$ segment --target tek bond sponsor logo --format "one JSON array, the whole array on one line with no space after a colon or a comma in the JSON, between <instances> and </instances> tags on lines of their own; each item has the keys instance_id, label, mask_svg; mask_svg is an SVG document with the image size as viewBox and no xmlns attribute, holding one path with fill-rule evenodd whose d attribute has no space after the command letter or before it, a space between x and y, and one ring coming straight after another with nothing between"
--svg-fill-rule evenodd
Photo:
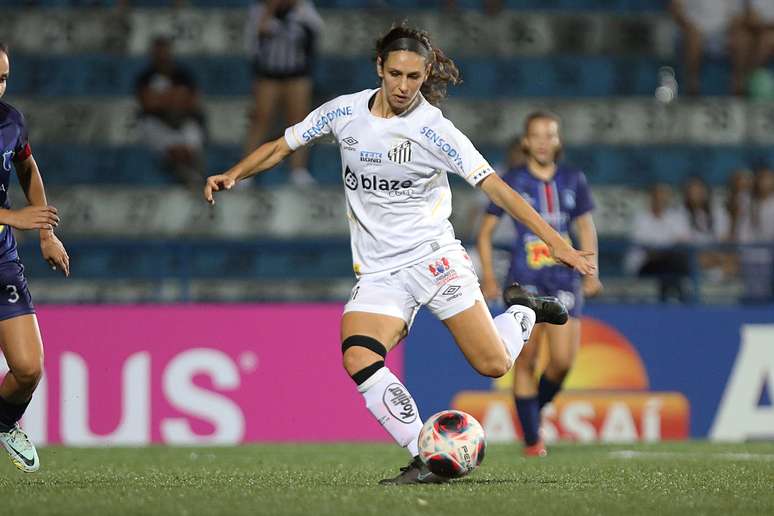
<instances>
[{"instance_id":1,"label":"tek bond sponsor logo","mask_svg":"<svg viewBox=\"0 0 774 516\"><path fill-rule=\"evenodd\" d=\"M382 153L378 152L364 151L360 151L360 162L364 163L368 165L376 165L382 163Z\"/></svg>"},{"instance_id":2,"label":"tek bond sponsor logo","mask_svg":"<svg viewBox=\"0 0 774 516\"><path fill-rule=\"evenodd\" d=\"M343 107L339 107L323 114L321 116L313 126L302 133L303 142L307 143L313 139L323 134L323 129L330 124L336 119L345 116L351 116L353 112L352 106L347 106Z\"/></svg>"},{"instance_id":3,"label":"tek bond sponsor logo","mask_svg":"<svg viewBox=\"0 0 774 516\"><path fill-rule=\"evenodd\" d=\"M409 424L413 422L417 419L417 411L414 405L414 401L401 384L397 383L391 383L385 390L383 397L383 402L386 407L392 416L405 424Z\"/></svg>"}]
</instances>

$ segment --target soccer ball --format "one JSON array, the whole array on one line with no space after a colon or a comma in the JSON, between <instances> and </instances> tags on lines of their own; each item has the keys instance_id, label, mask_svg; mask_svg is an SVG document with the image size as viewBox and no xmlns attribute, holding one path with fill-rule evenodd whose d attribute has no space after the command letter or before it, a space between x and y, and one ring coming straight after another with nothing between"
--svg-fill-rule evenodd
<instances>
[{"instance_id":1,"label":"soccer ball","mask_svg":"<svg viewBox=\"0 0 774 516\"><path fill-rule=\"evenodd\" d=\"M427 419L419 435L419 456L423 463L435 474L447 478L460 478L470 473L480 465L485 455L486 444L484 430L477 420L472 416L464 412L455 410L447 410L435 414Z\"/></svg>"}]
</instances>

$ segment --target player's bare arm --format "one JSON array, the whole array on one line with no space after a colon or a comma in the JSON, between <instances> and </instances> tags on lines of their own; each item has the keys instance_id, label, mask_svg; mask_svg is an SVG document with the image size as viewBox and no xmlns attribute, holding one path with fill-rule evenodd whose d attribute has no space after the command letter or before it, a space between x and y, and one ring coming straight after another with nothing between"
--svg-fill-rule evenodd
<instances>
[{"instance_id":1,"label":"player's bare arm","mask_svg":"<svg viewBox=\"0 0 774 516\"><path fill-rule=\"evenodd\" d=\"M481 262L482 272L482 291L486 299L491 300L496 299L500 297L500 289L497 283L494 271L492 255L493 248L492 243L492 237L500 218L490 214L485 214L478 233L477 242L477 248Z\"/></svg>"},{"instance_id":2,"label":"player's bare arm","mask_svg":"<svg viewBox=\"0 0 774 516\"><path fill-rule=\"evenodd\" d=\"M27 199L29 206L21 210L16 210L16 218L23 222L36 221L24 228L13 226L21 229L38 229L42 256L49 264L53 268L60 270L65 276L69 276L69 257L62 243L55 234L53 228L58 225L59 219L56 208L48 205L42 178L34 157L30 155L26 159L15 163L18 179Z\"/></svg>"},{"instance_id":3,"label":"player's bare arm","mask_svg":"<svg viewBox=\"0 0 774 516\"><path fill-rule=\"evenodd\" d=\"M284 137L279 138L263 144L223 174L208 176L204 189L204 197L207 202L214 204L214 192L230 189L239 181L274 167L294 151L288 145Z\"/></svg>"},{"instance_id":4,"label":"player's bare arm","mask_svg":"<svg viewBox=\"0 0 774 516\"><path fill-rule=\"evenodd\" d=\"M590 298L602 292L603 286L599 278L598 263L598 245L597 234L592 215L590 212L578 217L575 222L576 230L579 246L582 251L591 251L595 254L589 255L589 259L597 269L594 274L585 275L582 280L583 293Z\"/></svg>"},{"instance_id":5,"label":"player's bare arm","mask_svg":"<svg viewBox=\"0 0 774 516\"><path fill-rule=\"evenodd\" d=\"M491 174L481 181L480 187L494 203L506 211L509 215L525 224L548 245L552 255L555 259L577 270L584 275L591 274L595 271L596 267L589 257L593 255L593 251L583 250L579 251L575 249L560 236L519 194L512 189L497 175Z\"/></svg>"}]
</instances>

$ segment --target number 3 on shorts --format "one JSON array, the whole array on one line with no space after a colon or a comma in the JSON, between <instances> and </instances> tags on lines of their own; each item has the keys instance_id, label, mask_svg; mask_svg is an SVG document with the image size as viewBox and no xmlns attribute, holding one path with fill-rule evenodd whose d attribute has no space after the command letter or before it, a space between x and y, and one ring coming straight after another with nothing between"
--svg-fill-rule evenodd
<instances>
[{"instance_id":1,"label":"number 3 on shorts","mask_svg":"<svg viewBox=\"0 0 774 516\"><path fill-rule=\"evenodd\" d=\"M9 293L8 303L17 303L20 298L17 287L14 285L6 285L6 289Z\"/></svg>"}]
</instances>

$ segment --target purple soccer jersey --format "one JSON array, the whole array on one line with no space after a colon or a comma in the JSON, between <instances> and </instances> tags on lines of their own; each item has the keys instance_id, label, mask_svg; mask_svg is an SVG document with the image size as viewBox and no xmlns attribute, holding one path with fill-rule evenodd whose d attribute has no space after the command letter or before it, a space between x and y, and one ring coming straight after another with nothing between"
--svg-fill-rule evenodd
<instances>
[{"instance_id":1,"label":"purple soccer jersey","mask_svg":"<svg viewBox=\"0 0 774 516\"><path fill-rule=\"evenodd\" d=\"M553 178L546 182L532 175L526 166L511 169L503 176L503 180L516 191L556 230L564 237L570 241L570 228L575 219L593 210L594 205L585 176L580 170L570 167L559 165ZM514 221L517 232L517 236L513 244L511 264L508 275L508 284L516 281L536 293L543 295L555 295L567 304L571 316L578 316L582 303L580 288L580 275L574 270L556 262L552 259L547 245L526 226L518 221ZM485 212L500 217L504 213L502 209L491 202Z\"/></svg>"},{"instance_id":2,"label":"purple soccer jersey","mask_svg":"<svg viewBox=\"0 0 774 516\"><path fill-rule=\"evenodd\" d=\"M14 163L27 159L31 154L24 118L20 112L5 102L0 101L0 154L2 161L0 168L0 208L10 209L10 202L8 196L8 192L11 173L14 169ZM18 260L16 244L11 228L4 226L0 226L0 263Z\"/></svg>"}]
</instances>

